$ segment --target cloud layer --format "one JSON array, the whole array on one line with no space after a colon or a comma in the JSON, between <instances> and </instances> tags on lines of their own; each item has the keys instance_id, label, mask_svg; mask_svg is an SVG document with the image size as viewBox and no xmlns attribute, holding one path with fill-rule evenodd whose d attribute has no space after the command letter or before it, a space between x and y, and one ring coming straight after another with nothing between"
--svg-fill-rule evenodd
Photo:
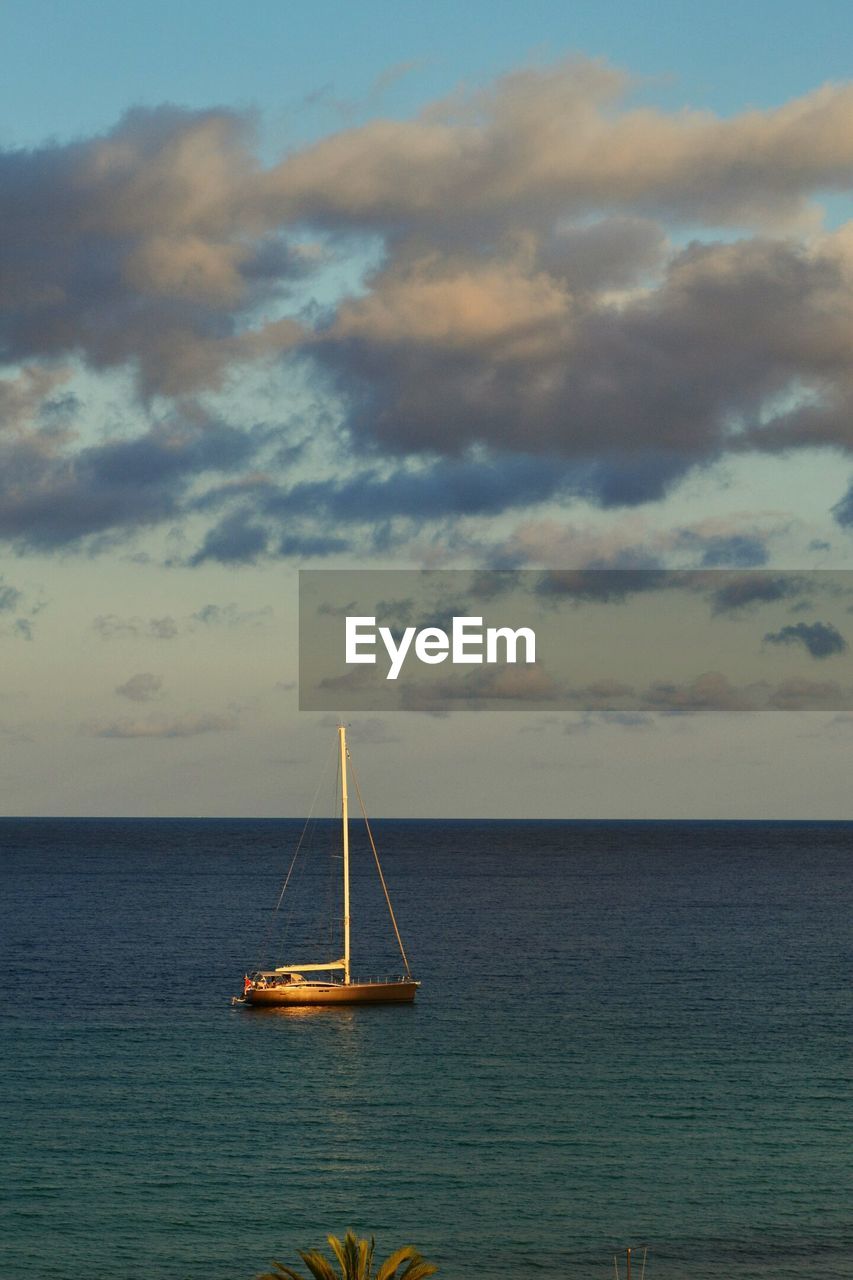
<instances>
[{"instance_id":1,"label":"cloud layer","mask_svg":"<svg viewBox=\"0 0 853 1280\"><path fill-rule=\"evenodd\" d=\"M167 523L196 529L188 562L246 563L264 555L325 556L350 549L358 530L388 539L394 520L416 524L582 498L610 508L658 502L690 471L727 456L821 448L853 450L853 379L851 372L853 224L822 233L815 203L827 191L848 192L853 182L853 85L828 86L779 107L721 118L697 111L668 112L634 104L629 78L601 62L577 61L508 75L483 91L433 104L414 120L377 120L323 139L264 168L257 158L251 120L232 111L132 110L103 136L0 156L0 535L20 550L89 546ZM211 395L233 388L244 366L257 360L308 371L320 400L337 407L323 420L330 444L311 462L285 429L211 411ZM63 384L62 364L130 376L136 397L121 433L95 443L80 436L80 408ZM761 548L741 541L719 546L719 563L760 562ZM839 524L849 524L850 496L834 508ZM352 282L367 260L377 263L355 289Z\"/></svg>"}]
</instances>

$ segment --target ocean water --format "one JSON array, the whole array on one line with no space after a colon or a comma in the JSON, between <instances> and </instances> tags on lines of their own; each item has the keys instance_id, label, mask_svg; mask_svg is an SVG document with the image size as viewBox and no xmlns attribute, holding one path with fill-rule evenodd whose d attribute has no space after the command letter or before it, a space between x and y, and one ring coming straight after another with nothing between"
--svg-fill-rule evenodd
<instances>
[{"instance_id":1,"label":"ocean water","mask_svg":"<svg viewBox=\"0 0 853 1280\"><path fill-rule=\"evenodd\" d=\"M849 1280L853 1272L850 972L853 824L377 822L376 834L413 970L424 982L415 1006L260 1012L230 1005L245 970L312 944L313 915L335 903L340 862L328 852L299 864L290 887L305 905L279 912L264 955L260 950L301 823L283 821L9 820L0 821L0 951L5 972L0 1064L0 1279L13 1280L244 1280L349 1226L376 1237L381 1253L411 1241L437 1263L447 1280L482 1274L513 1280L539 1273L580 1280L613 1276L613 1255L627 1244L648 1247L647 1280ZM370 870L357 840L353 875L355 968L364 973L396 968Z\"/></svg>"}]
</instances>

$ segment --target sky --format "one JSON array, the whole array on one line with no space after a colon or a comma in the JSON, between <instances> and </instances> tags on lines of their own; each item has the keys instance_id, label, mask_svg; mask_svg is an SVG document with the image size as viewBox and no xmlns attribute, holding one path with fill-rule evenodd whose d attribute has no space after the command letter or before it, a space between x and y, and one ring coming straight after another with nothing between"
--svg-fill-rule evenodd
<instances>
[{"instance_id":1,"label":"sky","mask_svg":"<svg viewBox=\"0 0 853 1280\"><path fill-rule=\"evenodd\" d=\"M347 4L93 3L0 5L4 66L0 152L0 812L10 814L297 815L305 812L331 729L330 715L298 711L297 584L299 568L807 570L849 568L853 533L853 376L853 89L848 9L840 4ZM354 714L350 731L368 801L377 815L527 817L847 817L851 715L807 710L618 718L545 706L540 711ZM848 645L836 614L837 650L810 658L823 679ZM775 627L828 627L818 608Z\"/></svg>"}]
</instances>

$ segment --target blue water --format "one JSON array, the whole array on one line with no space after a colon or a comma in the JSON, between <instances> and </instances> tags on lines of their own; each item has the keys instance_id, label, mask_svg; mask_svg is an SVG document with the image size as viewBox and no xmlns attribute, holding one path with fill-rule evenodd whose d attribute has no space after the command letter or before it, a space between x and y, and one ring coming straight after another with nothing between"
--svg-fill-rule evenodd
<instances>
[{"instance_id":1,"label":"blue water","mask_svg":"<svg viewBox=\"0 0 853 1280\"><path fill-rule=\"evenodd\" d=\"M649 1246L648 1280L848 1280L853 1273L850 972L853 824L379 822L382 858L421 990L415 1007L259 1012L229 1005L246 968L281 955L257 953L300 823L270 821L3 820L0 948L5 974L0 1045L0 1278L7 1280L243 1280L348 1226L376 1237L380 1252L412 1241L451 1279L482 1274L513 1280L538 1272L586 1280L613 1275L612 1255L626 1243ZM356 969L395 969L391 951L369 952L358 926L380 927L372 880L360 862L354 876ZM299 881L306 906L291 919L290 950L337 887L337 864L325 854Z\"/></svg>"}]
</instances>

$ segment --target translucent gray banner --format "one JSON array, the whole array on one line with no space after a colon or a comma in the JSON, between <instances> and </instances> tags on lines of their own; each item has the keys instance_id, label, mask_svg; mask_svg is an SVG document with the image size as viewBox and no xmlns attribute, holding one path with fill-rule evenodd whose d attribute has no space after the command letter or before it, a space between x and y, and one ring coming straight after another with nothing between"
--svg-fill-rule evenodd
<instances>
[{"instance_id":1,"label":"translucent gray banner","mask_svg":"<svg viewBox=\"0 0 853 1280\"><path fill-rule=\"evenodd\" d=\"M689 714L706 711L853 709L853 657L847 635L853 634L853 571L657 570L381 571L320 570L300 572L300 709L338 712L412 710L441 714L454 710L565 709L631 715L644 713Z\"/></svg>"}]
</instances>

